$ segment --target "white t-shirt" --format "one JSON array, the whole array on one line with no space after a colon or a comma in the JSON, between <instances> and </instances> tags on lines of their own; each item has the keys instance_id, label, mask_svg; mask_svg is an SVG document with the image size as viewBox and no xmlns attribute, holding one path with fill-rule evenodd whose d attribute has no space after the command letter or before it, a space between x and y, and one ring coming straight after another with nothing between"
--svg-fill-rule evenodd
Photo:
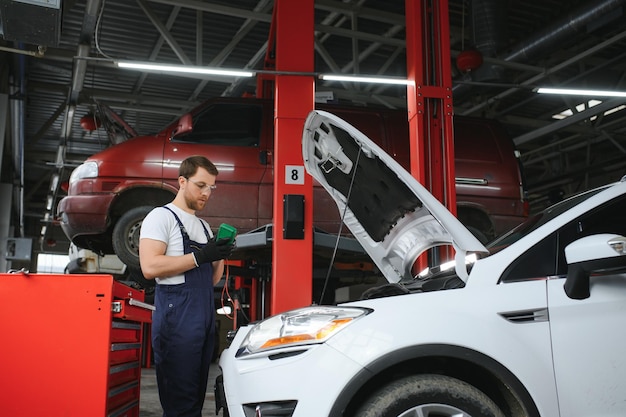
<instances>
[{"instance_id":1,"label":"white t-shirt","mask_svg":"<svg viewBox=\"0 0 626 417\"><path fill-rule=\"evenodd\" d=\"M172 212L162 207L156 207L144 218L140 232L140 239L147 238L161 241L167 244L166 253L167 256L179 256L184 254L184 250L182 234L177 221ZM191 240L200 243L206 243L207 241L202 224L203 222L207 229L210 237L214 236L207 222L194 215L184 211L177 207L172 203L165 205L176 213L183 224ZM163 285L171 285L185 283L184 274L163 278L156 278L157 283Z\"/></svg>"}]
</instances>

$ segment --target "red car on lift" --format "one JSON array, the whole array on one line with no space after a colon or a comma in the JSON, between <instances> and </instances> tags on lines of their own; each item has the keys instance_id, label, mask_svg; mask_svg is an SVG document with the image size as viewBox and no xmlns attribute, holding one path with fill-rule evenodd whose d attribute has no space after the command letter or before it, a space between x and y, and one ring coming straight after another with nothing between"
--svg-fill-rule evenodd
<instances>
[{"instance_id":1,"label":"red car on lift","mask_svg":"<svg viewBox=\"0 0 626 417\"><path fill-rule=\"evenodd\" d=\"M60 201L57 214L64 232L75 245L102 254L116 254L128 267L138 267L138 236L143 217L154 207L171 201L177 190L178 165L189 155L202 154L212 160L220 171L216 198L199 214L215 226L223 222L233 225L242 233L272 223L272 205L274 132L273 127L274 105L271 100L244 98L217 98L208 101L154 135L138 136L108 148L90 157L71 174L67 196ZM457 210L458 217L480 240L486 241L508 230L522 221L527 215L527 205L520 168L512 141L498 122L485 119L456 117L454 123L455 135ZM407 115L405 111L359 107L320 105L319 108L335 114L358 128L383 148L403 166L408 168L410 159ZM314 192L314 225L321 230L337 231L339 218L329 197L317 183Z\"/></svg>"}]
</instances>

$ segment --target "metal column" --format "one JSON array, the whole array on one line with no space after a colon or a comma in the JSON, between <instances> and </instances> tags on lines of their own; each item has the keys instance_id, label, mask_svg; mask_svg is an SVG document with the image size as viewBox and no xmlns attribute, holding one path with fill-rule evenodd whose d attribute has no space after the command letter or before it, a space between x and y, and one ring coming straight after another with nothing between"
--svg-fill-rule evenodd
<instances>
[{"instance_id":1,"label":"metal column","mask_svg":"<svg viewBox=\"0 0 626 417\"><path fill-rule=\"evenodd\" d=\"M406 42L407 72L409 83L407 91L411 157L411 173L438 199L453 213L456 213L456 200L454 164L453 116L449 21L448 0L405 0L406 18Z\"/></svg>"},{"instance_id":2,"label":"metal column","mask_svg":"<svg viewBox=\"0 0 626 417\"><path fill-rule=\"evenodd\" d=\"M313 241L312 202L312 178L305 173L302 157L301 140L305 118L314 107L314 76L296 75L277 75L275 79L275 136L274 153L275 181L273 199L274 214L273 221L272 277L271 288L270 314L276 314L289 309L310 305L312 301L312 245ZM277 0L274 5L276 16L276 69L277 73L312 73L314 68L314 0Z\"/></svg>"}]
</instances>

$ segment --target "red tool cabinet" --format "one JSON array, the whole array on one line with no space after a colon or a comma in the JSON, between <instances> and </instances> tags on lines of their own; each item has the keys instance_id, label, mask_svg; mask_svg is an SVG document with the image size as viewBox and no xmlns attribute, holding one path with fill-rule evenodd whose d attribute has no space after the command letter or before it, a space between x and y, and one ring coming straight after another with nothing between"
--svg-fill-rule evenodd
<instances>
[{"instance_id":1,"label":"red tool cabinet","mask_svg":"<svg viewBox=\"0 0 626 417\"><path fill-rule=\"evenodd\" d=\"M0 416L84 417L89 416L126 417L138 417L140 388L143 333L144 323L151 321L152 306L144 303L144 293L114 280L110 275L17 274L0 274Z\"/></svg>"}]
</instances>

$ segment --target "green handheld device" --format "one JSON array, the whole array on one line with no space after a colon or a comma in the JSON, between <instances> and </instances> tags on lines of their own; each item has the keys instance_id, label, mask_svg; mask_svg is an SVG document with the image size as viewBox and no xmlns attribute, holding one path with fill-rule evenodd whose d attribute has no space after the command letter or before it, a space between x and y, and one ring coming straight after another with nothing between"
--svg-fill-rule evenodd
<instances>
[{"instance_id":1,"label":"green handheld device","mask_svg":"<svg viewBox=\"0 0 626 417\"><path fill-rule=\"evenodd\" d=\"M228 238L229 240L229 244L233 242L237 234L237 229L234 227L228 224L224 223L222 223L219 227L217 235L216 240L221 240L219 239Z\"/></svg>"}]
</instances>

